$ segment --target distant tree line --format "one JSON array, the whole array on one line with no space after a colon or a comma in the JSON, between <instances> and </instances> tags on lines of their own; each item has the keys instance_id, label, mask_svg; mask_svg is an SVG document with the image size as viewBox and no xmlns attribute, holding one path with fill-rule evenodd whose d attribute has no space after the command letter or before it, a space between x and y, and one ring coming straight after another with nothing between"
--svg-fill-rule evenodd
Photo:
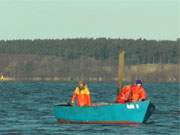
<instances>
[{"instance_id":1,"label":"distant tree line","mask_svg":"<svg viewBox=\"0 0 180 135\"><path fill-rule=\"evenodd\" d=\"M34 40L0 40L0 73L8 77L12 77L18 80L60 80L64 81L69 80L79 80L106 81L110 81L114 80L117 76L118 62L118 55L121 48L125 49L126 57L126 78L129 80L134 80L140 78L147 82L179 82L180 78L179 70L180 56L179 58L180 46L180 40L178 39L175 41L160 41L140 39L135 40L131 39L113 39L99 38L95 39L91 38L81 38L77 39L50 39L42 40L38 39Z\"/></svg>"},{"instance_id":2,"label":"distant tree line","mask_svg":"<svg viewBox=\"0 0 180 135\"><path fill-rule=\"evenodd\" d=\"M97 39L89 38L79 38L77 39L47 39L43 40L39 39L33 40L0 40L0 54L4 54L17 55L15 54L27 55L50 56L61 57L67 60L75 60L83 58L92 58L96 60L112 60L116 61L118 58L118 53L121 48L125 49L126 53L126 65L143 64L180 64L180 57L179 53L180 49L180 39L173 41L166 40L160 41L153 40L139 39L135 40L131 39L125 39L95 38Z\"/></svg>"}]
</instances>

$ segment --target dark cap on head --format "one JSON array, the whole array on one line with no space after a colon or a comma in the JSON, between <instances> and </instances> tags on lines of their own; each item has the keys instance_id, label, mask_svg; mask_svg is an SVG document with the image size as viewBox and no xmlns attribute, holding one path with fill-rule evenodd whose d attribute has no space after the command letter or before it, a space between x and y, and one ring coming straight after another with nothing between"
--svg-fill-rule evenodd
<instances>
[{"instance_id":1,"label":"dark cap on head","mask_svg":"<svg viewBox=\"0 0 180 135\"><path fill-rule=\"evenodd\" d=\"M136 80L136 84L142 84L142 80Z\"/></svg>"}]
</instances>

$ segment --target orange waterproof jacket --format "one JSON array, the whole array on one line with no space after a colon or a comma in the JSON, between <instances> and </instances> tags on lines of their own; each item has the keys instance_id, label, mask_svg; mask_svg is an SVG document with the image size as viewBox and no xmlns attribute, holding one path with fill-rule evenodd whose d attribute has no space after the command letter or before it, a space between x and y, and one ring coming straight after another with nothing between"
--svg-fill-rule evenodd
<instances>
[{"instance_id":1,"label":"orange waterproof jacket","mask_svg":"<svg viewBox=\"0 0 180 135\"><path fill-rule=\"evenodd\" d=\"M131 88L131 92L132 90L131 95L131 99L129 99L133 102L135 102L147 99L147 95L143 87L141 86L133 85Z\"/></svg>"},{"instance_id":2,"label":"orange waterproof jacket","mask_svg":"<svg viewBox=\"0 0 180 135\"><path fill-rule=\"evenodd\" d=\"M123 88L116 98L115 102L118 103L125 103L129 101L131 94L131 85L128 85L124 87Z\"/></svg>"},{"instance_id":3,"label":"orange waterproof jacket","mask_svg":"<svg viewBox=\"0 0 180 135\"><path fill-rule=\"evenodd\" d=\"M77 102L78 106L90 106L91 104L91 99L89 90L87 86L85 86L81 91L78 86L77 88L76 88L71 99L71 101L72 105L75 101L77 98Z\"/></svg>"}]
</instances>

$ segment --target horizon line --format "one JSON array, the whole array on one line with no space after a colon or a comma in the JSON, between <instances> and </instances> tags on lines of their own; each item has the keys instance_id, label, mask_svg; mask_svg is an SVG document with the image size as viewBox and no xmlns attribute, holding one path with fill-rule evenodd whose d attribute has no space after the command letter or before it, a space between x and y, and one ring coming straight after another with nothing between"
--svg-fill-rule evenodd
<instances>
[{"instance_id":1,"label":"horizon line","mask_svg":"<svg viewBox=\"0 0 180 135\"><path fill-rule=\"evenodd\" d=\"M175 39L152 39L154 38L150 39L144 38L143 37L135 38L129 38L113 37L105 37L101 36L103 37L72 37L56 38L55 37L53 38L48 37L50 38L13 38L1 39L0 37L0 41L6 41L21 40L33 40L31 41L38 40L60 40L75 39L94 39L92 40L101 39L115 39L130 40L146 40L153 41L151 40L156 41L176 41L180 39L180 37L178 37Z\"/></svg>"}]
</instances>

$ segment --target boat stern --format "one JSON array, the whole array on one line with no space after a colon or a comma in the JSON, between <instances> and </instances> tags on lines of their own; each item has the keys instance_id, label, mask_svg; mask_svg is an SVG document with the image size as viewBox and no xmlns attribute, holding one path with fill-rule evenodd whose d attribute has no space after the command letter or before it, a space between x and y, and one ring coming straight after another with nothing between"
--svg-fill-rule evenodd
<instances>
[{"instance_id":1,"label":"boat stern","mask_svg":"<svg viewBox=\"0 0 180 135\"><path fill-rule=\"evenodd\" d=\"M143 123L145 123L149 118L155 110L155 105L150 102L147 109L144 119Z\"/></svg>"}]
</instances>

